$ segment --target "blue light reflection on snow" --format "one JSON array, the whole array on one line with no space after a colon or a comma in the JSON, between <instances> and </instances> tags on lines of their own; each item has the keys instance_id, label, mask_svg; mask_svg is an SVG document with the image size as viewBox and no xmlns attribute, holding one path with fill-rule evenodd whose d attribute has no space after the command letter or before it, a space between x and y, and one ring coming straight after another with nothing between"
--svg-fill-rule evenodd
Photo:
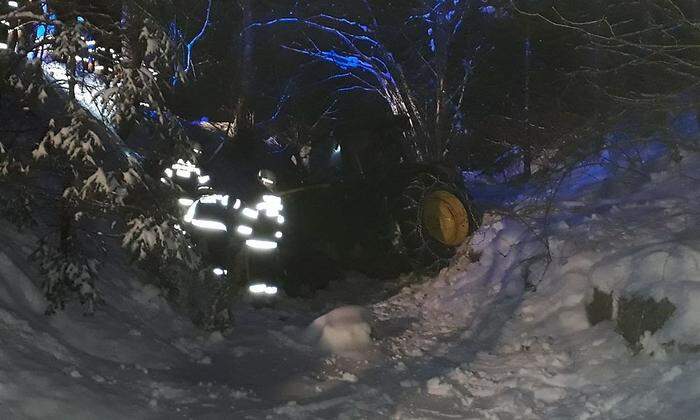
<instances>
[{"instance_id":1,"label":"blue light reflection on snow","mask_svg":"<svg viewBox=\"0 0 700 420\"><path fill-rule=\"evenodd\" d=\"M570 199L579 196L588 188L614 177L630 174L643 175L652 165L669 152L669 146L658 136L643 140L622 131L616 131L606 135L604 149L594 156L581 162L564 174L564 178L556 187L556 195L561 198ZM487 175L480 171L465 171L461 173L465 184L476 201L490 205L499 206L516 203L527 197L533 197L543 194L534 183L510 182L517 178L510 176L505 176L501 174Z\"/></svg>"}]
</instances>

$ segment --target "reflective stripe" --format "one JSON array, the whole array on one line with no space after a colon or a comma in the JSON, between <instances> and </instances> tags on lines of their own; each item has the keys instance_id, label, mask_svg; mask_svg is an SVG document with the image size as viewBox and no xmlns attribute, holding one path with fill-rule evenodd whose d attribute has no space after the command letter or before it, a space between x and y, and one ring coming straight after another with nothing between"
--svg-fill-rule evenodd
<instances>
[{"instance_id":1,"label":"reflective stripe","mask_svg":"<svg viewBox=\"0 0 700 420\"><path fill-rule=\"evenodd\" d=\"M249 247L256 249L265 250L269 250L276 249L278 244L276 242L270 241L252 239L246 241L246 245Z\"/></svg>"},{"instance_id":2,"label":"reflective stripe","mask_svg":"<svg viewBox=\"0 0 700 420\"><path fill-rule=\"evenodd\" d=\"M179 169L175 172L178 177L185 178L190 178L191 174L191 172L184 170Z\"/></svg>"},{"instance_id":3,"label":"reflective stripe","mask_svg":"<svg viewBox=\"0 0 700 420\"><path fill-rule=\"evenodd\" d=\"M191 223L194 226L199 227L204 229L222 231L227 231L226 225L221 222L212 220L192 219Z\"/></svg>"},{"instance_id":4,"label":"reflective stripe","mask_svg":"<svg viewBox=\"0 0 700 420\"><path fill-rule=\"evenodd\" d=\"M228 205L229 197L228 195L212 194L214 195L207 195L200 198L200 202L206 204L216 204L214 203L220 202L222 206L226 207Z\"/></svg>"},{"instance_id":5,"label":"reflective stripe","mask_svg":"<svg viewBox=\"0 0 700 420\"><path fill-rule=\"evenodd\" d=\"M258 211L245 207L242 211L242 214L247 217L253 219L257 219L258 217Z\"/></svg>"},{"instance_id":6,"label":"reflective stripe","mask_svg":"<svg viewBox=\"0 0 700 420\"><path fill-rule=\"evenodd\" d=\"M253 284L248 287L249 292L252 294L260 295L264 294L269 295L274 295L278 293L278 288L274 286L269 286L263 283Z\"/></svg>"},{"instance_id":7,"label":"reflective stripe","mask_svg":"<svg viewBox=\"0 0 700 420\"><path fill-rule=\"evenodd\" d=\"M251 293L258 294L264 293L267 287L267 285L265 284L254 284L249 286L249 290Z\"/></svg>"},{"instance_id":8,"label":"reflective stripe","mask_svg":"<svg viewBox=\"0 0 700 420\"><path fill-rule=\"evenodd\" d=\"M252 234L253 233L253 229L250 227L245 225L241 225L237 227L237 232L243 235L247 236Z\"/></svg>"},{"instance_id":9,"label":"reflective stripe","mask_svg":"<svg viewBox=\"0 0 700 420\"><path fill-rule=\"evenodd\" d=\"M183 219L186 223L190 223L193 220L198 202L196 202L191 205L183 218Z\"/></svg>"}]
</instances>

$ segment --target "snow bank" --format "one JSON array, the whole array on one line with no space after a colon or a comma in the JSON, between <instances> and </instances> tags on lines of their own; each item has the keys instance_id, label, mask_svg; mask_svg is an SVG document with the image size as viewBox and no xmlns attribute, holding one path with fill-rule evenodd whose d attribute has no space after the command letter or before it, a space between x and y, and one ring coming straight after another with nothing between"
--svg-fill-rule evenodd
<instances>
[{"instance_id":1,"label":"snow bank","mask_svg":"<svg viewBox=\"0 0 700 420\"><path fill-rule=\"evenodd\" d=\"M697 349L700 342L700 214L696 210L700 205L700 155L686 154L678 166L664 158L637 171L620 171L593 183L581 183L581 173L572 180L574 192L555 202L546 237L536 235L544 227L537 223L528 227L510 218L490 218L473 238L470 248L448 269L422 285L411 286L392 299L374 306L378 319L386 321L403 316L413 320L409 329L390 343L404 366L421 363L423 375L408 404L398 409L398 417L415 417L417 413L430 413L425 417L484 418L696 418L700 403L700 356L686 349ZM642 353L636 354L616 331L613 321L591 326L585 310L595 288L612 293L614 298L634 296L668 299L677 310L657 333L645 332L641 338ZM409 387L415 377L401 382ZM435 359L453 361L437 363Z\"/></svg>"}]
</instances>

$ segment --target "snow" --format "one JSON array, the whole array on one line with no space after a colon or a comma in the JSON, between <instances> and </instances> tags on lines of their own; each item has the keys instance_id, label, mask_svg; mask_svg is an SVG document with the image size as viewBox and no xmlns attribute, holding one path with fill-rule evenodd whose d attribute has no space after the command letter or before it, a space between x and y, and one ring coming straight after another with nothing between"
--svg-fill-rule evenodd
<instances>
[{"instance_id":1,"label":"snow","mask_svg":"<svg viewBox=\"0 0 700 420\"><path fill-rule=\"evenodd\" d=\"M411 275L383 283L352 272L310 300L282 299L274 305L256 309L243 302L237 309L233 331L212 333L199 331L169 307L158 288L143 282L147 277L117 258L100 267L98 284L108 302L91 317L83 317L78 304L51 318L44 317L39 273L26 261L36 238L0 222L0 383L0 418L269 418L526 419L555 418L695 418L700 405L700 356L695 350L700 343L700 230L698 222L700 155L686 154L678 166L660 158L644 166L645 176L616 172L588 183L580 173L562 184L562 194L549 218L548 237L541 236L542 225L487 213L482 227L459 252L452 265L431 279ZM641 336L641 352L633 352L609 320L591 326L585 313L594 287L618 296L637 295L668 299L677 309L661 330ZM534 199L531 189L523 188L522 197Z\"/></svg>"},{"instance_id":2,"label":"snow","mask_svg":"<svg viewBox=\"0 0 700 420\"><path fill-rule=\"evenodd\" d=\"M371 327L367 321L368 315L364 308L356 306L345 306L336 309L316 319L309 327L307 331L307 337L319 347L323 350L333 353L340 354L363 349L371 346Z\"/></svg>"},{"instance_id":3,"label":"snow","mask_svg":"<svg viewBox=\"0 0 700 420\"><path fill-rule=\"evenodd\" d=\"M114 112L101 96L106 88L105 82L97 75L93 74L86 74L85 76L77 77L78 81L74 88L74 94L77 101L97 119L104 122L108 126L110 126L110 119L114 116ZM58 62L50 62L46 63L42 63L42 69L47 79L55 84L64 91L68 91L68 76L65 64ZM42 96L47 95L42 92Z\"/></svg>"}]
</instances>

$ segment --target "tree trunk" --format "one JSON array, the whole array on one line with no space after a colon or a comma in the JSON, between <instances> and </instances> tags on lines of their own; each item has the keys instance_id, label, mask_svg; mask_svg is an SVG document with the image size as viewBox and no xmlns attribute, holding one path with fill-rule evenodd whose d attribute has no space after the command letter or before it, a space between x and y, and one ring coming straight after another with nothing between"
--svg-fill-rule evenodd
<instances>
[{"instance_id":1,"label":"tree trunk","mask_svg":"<svg viewBox=\"0 0 700 420\"><path fill-rule=\"evenodd\" d=\"M254 31L250 30L246 30L242 33L240 58L239 62L240 80L237 102L234 109L232 137L235 137L241 124L249 124L250 122L246 120L246 115L248 108L247 100L249 97L253 80L254 68L253 58L254 44ZM243 15L242 28L248 28L253 22L253 14L251 0L238 0Z\"/></svg>"}]
</instances>

